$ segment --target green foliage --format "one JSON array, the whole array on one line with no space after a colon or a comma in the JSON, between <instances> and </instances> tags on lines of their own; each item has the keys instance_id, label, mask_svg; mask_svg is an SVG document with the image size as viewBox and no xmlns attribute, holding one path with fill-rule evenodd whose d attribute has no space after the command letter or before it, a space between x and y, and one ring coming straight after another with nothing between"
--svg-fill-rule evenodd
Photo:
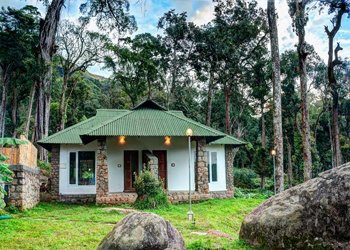
<instances>
[{"instance_id":1,"label":"green foliage","mask_svg":"<svg viewBox=\"0 0 350 250\"><path fill-rule=\"evenodd\" d=\"M168 203L167 194L164 192L161 181L154 177L150 170L145 169L138 175L136 175L134 186L135 186L135 190L138 196L134 206L139 209L150 209L154 208L167 207Z\"/></svg>"},{"instance_id":2,"label":"green foliage","mask_svg":"<svg viewBox=\"0 0 350 250\"><path fill-rule=\"evenodd\" d=\"M3 186L3 184L8 183L12 181L12 176L13 172L9 169L9 165L4 162L4 161L8 159L5 155L0 154L0 210L5 207L4 197L6 194L6 192Z\"/></svg>"},{"instance_id":3,"label":"green foliage","mask_svg":"<svg viewBox=\"0 0 350 250\"><path fill-rule=\"evenodd\" d=\"M262 199L266 199L272 196L273 196L273 191L264 189L263 190L259 189L249 189L239 188L235 188L234 197L237 198Z\"/></svg>"},{"instance_id":4,"label":"green foliage","mask_svg":"<svg viewBox=\"0 0 350 250\"><path fill-rule=\"evenodd\" d=\"M44 170L48 172L49 173L51 173L52 169L52 167L50 163L45 161L39 160L38 161L38 167L42 170Z\"/></svg>"},{"instance_id":5,"label":"green foliage","mask_svg":"<svg viewBox=\"0 0 350 250\"><path fill-rule=\"evenodd\" d=\"M255 181L254 181L258 176L254 170L246 168L235 168L234 171L234 181L235 187L247 188L251 189L258 188L259 186L258 187Z\"/></svg>"},{"instance_id":6,"label":"green foliage","mask_svg":"<svg viewBox=\"0 0 350 250\"><path fill-rule=\"evenodd\" d=\"M10 205L6 207L6 211L12 214L16 214L20 212L20 210L15 206L11 204Z\"/></svg>"}]
</instances>

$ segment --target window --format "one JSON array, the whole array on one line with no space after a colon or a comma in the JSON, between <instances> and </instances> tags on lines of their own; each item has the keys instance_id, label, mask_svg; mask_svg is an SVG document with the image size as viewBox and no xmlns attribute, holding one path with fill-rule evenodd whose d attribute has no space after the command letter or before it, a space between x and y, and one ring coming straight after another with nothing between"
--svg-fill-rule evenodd
<instances>
[{"instance_id":1,"label":"window","mask_svg":"<svg viewBox=\"0 0 350 250\"><path fill-rule=\"evenodd\" d=\"M69 161L69 184L76 184L76 154L75 152L71 152L69 158L70 156Z\"/></svg>"},{"instance_id":2,"label":"window","mask_svg":"<svg viewBox=\"0 0 350 250\"><path fill-rule=\"evenodd\" d=\"M78 157L79 155L78 166L78 184L81 185L94 185L95 183L95 152L79 152Z\"/></svg>"},{"instance_id":3,"label":"window","mask_svg":"<svg viewBox=\"0 0 350 250\"><path fill-rule=\"evenodd\" d=\"M205 151L205 153L207 161L208 176L208 181L210 184L211 174L210 167L210 163L209 152L207 151Z\"/></svg>"},{"instance_id":4,"label":"window","mask_svg":"<svg viewBox=\"0 0 350 250\"><path fill-rule=\"evenodd\" d=\"M217 152L211 152L211 178L212 182L216 182L217 180Z\"/></svg>"},{"instance_id":5,"label":"window","mask_svg":"<svg viewBox=\"0 0 350 250\"><path fill-rule=\"evenodd\" d=\"M95 185L95 152L93 151L80 151L82 152L78 152L78 160L77 157L77 153L72 151L69 155L69 184L88 185Z\"/></svg>"}]
</instances>

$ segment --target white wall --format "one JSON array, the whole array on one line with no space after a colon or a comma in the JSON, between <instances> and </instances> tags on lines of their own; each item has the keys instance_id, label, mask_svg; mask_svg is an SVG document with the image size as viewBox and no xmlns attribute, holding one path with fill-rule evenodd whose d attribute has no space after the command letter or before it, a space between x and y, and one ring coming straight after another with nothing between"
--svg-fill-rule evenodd
<instances>
[{"instance_id":1,"label":"white wall","mask_svg":"<svg viewBox=\"0 0 350 250\"><path fill-rule=\"evenodd\" d=\"M60 162L59 185L59 190L60 194L96 194L96 185L87 185L69 184L69 152L88 151L95 151L95 157L97 157L97 141L94 141L86 145L61 144L60 151ZM97 168L96 166L97 162L97 159L95 159L95 172Z\"/></svg>"},{"instance_id":2,"label":"white wall","mask_svg":"<svg viewBox=\"0 0 350 250\"><path fill-rule=\"evenodd\" d=\"M142 169L142 150L167 150L167 182L169 191L187 191L189 187L188 154L188 146L186 137L172 137L170 146L164 145L164 137L126 137L126 144L120 145L117 137L107 138L107 157L109 169L109 192L123 192L124 188L124 150L139 150L139 169ZM194 181L194 159L191 159L191 189L195 190ZM192 150L195 150L195 145L193 142ZM174 163L176 167L171 167L172 163Z\"/></svg>"},{"instance_id":3,"label":"white wall","mask_svg":"<svg viewBox=\"0 0 350 250\"><path fill-rule=\"evenodd\" d=\"M208 150L210 155L211 152L217 152L217 180L216 182L212 182L212 180L209 184L209 191L226 191L226 177L225 158L225 150L223 145L208 145L206 148L207 152Z\"/></svg>"},{"instance_id":4,"label":"white wall","mask_svg":"<svg viewBox=\"0 0 350 250\"><path fill-rule=\"evenodd\" d=\"M124 150L139 150L139 169L142 169L142 150L167 150L167 189L170 191L188 191L189 186L188 159L188 142L186 137L172 137L170 146L164 145L164 137L126 137L126 144L122 145L118 144L118 137L109 137L107 140L107 157L109 172L109 192L123 192L124 188ZM93 151L97 152L97 140L85 145L61 145L60 154L60 187L59 189L61 194L96 194L96 185L86 186L82 186L69 184L69 152L88 151ZM217 152L217 161L218 181L209 183L209 191L222 191L226 190L225 157L224 146L220 145L208 145L206 149L210 152L214 151ZM195 191L194 165L195 145L194 141L191 146L192 151L191 158L191 189ZM171 167L173 162L176 167ZM94 161L97 163L97 159Z\"/></svg>"}]
</instances>

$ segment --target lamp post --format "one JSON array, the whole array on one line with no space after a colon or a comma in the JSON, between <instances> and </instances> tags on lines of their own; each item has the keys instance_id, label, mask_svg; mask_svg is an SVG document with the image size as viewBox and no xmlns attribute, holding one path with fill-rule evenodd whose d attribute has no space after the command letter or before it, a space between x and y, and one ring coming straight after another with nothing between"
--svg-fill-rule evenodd
<instances>
[{"instance_id":1,"label":"lamp post","mask_svg":"<svg viewBox=\"0 0 350 250\"><path fill-rule=\"evenodd\" d=\"M276 151L277 150L273 149L271 150L271 154L273 158L273 169L274 185L274 194L276 194L276 180L275 165L275 161Z\"/></svg>"},{"instance_id":2,"label":"lamp post","mask_svg":"<svg viewBox=\"0 0 350 250\"><path fill-rule=\"evenodd\" d=\"M186 135L188 138L188 148L189 160L188 164L189 176L189 210L187 214L190 221L193 221L194 213L193 215L191 204L191 137L193 134L193 132L191 128L188 128L186 131Z\"/></svg>"}]
</instances>

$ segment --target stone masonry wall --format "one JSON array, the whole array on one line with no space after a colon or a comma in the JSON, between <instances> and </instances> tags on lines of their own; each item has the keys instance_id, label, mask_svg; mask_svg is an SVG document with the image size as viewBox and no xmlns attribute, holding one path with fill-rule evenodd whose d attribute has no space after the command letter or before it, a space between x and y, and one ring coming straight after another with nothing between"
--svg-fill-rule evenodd
<instances>
[{"instance_id":1,"label":"stone masonry wall","mask_svg":"<svg viewBox=\"0 0 350 250\"><path fill-rule=\"evenodd\" d=\"M60 145L54 145L52 146L51 157L51 164L52 170L50 178L50 189L51 199L55 200L59 200L59 179L60 163L59 159L60 155Z\"/></svg>"},{"instance_id":2,"label":"stone masonry wall","mask_svg":"<svg viewBox=\"0 0 350 250\"><path fill-rule=\"evenodd\" d=\"M99 204L105 204L106 199L105 199L108 195L109 194L108 185L108 172L107 153L106 138L101 139L97 140L97 148L98 146L97 155L97 161L96 182L96 203Z\"/></svg>"},{"instance_id":3,"label":"stone masonry wall","mask_svg":"<svg viewBox=\"0 0 350 250\"><path fill-rule=\"evenodd\" d=\"M94 203L96 200L96 195L94 194L80 194L78 195L60 195L59 197L59 201L62 202L66 203L79 204Z\"/></svg>"},{"instance_id":4,"label":"stone masonry wall","mask_svg":"<svg viewBox=\"0 0 350 250\"><path fill-rule=\"evenodd\" d=\"M207 157L205 153L206 148L205 150L206 143L205 139L199 139L197 143L197 156L195 172L195 183L197 193L206 194L209 192L208 175L208 161Z\"/></svg>"},{"instance_id":5,"label":"stone masonry wall","mask_svg":"<svg viewBox=\"0 0 350 250\"><path fill-rule=\"evenodd\" d=\"M41 171L37 168L24 166L25 165L11 165L10 168L14 173L13 180L9 190L9 203L21 209L26 209L34 207L40 200L40 180L39 176Z\"/></svg>"},{"instance_id":6,"label":"stone masonry wall","mask_svg":"<svg viewBox=\"0 0 350 250\"><path fill-rule=\"evenodd\" d=\"M214 192L210 192L206 194L195 192L193 192L191 197L192 201L199 201L212 199L216 199L231 198L232 196L232 192L222 191L218 191ZM168 195L169 201L174 204L175 203L188 202L189 198L188 196L188 192L169 192Z\"/></svg>"}]
</instances>

